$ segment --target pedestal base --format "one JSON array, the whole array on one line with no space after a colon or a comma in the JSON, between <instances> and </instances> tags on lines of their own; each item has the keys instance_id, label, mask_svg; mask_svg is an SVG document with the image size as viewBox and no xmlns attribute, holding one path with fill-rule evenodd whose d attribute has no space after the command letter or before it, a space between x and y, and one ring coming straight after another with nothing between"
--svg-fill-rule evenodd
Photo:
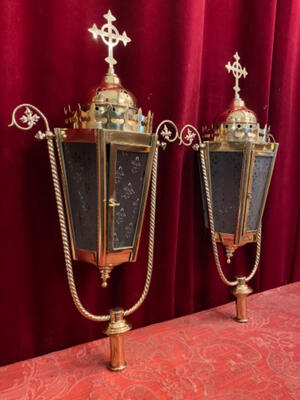
<instances>
[{"instance_id":1,"label":"pedestal base","mask_svg":"<svg viewBox=\"0 0 300 400\"><path fill-rule=\"evenodd\" d=\"M127 364L125 360L124 347L124 333L130 330L131 326L124 320L124 310L121 308L115 308L110 310L110 322L106 331L104 332L109 336L110 342L110 362L108 368L112 371L117 372L125 369Z\"/></svg>"},{"instance_id":2,"label":"pedestal base","mask_svg":"<svg viewBox=\"0 0 300 400\"><path fill-rule=\"evenodd\" d=\"M248 322L247 307L247 296L253 292L253 290L247 285L246 281L246 277L237 277L238 284L235 286L232 292L233 294L236 298L236 317L234 317L234 320L240 323L244 323Z\"/></svg>"}]
</instances>

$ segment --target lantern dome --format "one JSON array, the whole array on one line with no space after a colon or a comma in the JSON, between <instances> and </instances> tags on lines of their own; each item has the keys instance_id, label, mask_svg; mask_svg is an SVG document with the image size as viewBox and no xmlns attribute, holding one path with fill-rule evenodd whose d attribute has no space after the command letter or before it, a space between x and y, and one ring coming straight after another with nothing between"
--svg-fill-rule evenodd
<instances>
[{"instance_id":1,"label":"lantern dome","mask_svg":"<svg viewBox=\"0 0 300 400\"><path fill-rule=\"evenodd\" d=\"M217 141L223 140L228 141L251 141L256 142L262 140L263 136L260 136L260 129L255 112L247 108L244 101L240 97L234 99L226 110L217 116L213 125L213 138Z\"/></svg>"},{"instance_id":2,"label":"lantern dome","mask_svg":"<svg viewBox=\"0 0 300 400\"><path fill-rule=\"evenodd\" d=\"M76 109L72 111L69 106L65 111L66 118L65 122L68 127L83 129L111 129L115 130L148 133L152 132L152 126L153 114L149 111L147 117L142 114L142 110L137 107L137 102L135 96L129 91L124 88L118 76L114 73L107 73L104 77L100 85L90 93L87 104L78 104Z\"/></svg>"},{"instance_id":3,"label":"lantern dome","mask_svg":"<svg viewBox=\"0 0 300 400\"><path fill-rule=\"evenodd\" d=\"M115 74L106 74L103 79L99 87L98 87L92 91L92 95L89 102L99 104L105 104L109 103L115 106L124 106L136 108L137 104L136 99L132 93L124 89L119 77Z\"/></svg>"}]
</instances>

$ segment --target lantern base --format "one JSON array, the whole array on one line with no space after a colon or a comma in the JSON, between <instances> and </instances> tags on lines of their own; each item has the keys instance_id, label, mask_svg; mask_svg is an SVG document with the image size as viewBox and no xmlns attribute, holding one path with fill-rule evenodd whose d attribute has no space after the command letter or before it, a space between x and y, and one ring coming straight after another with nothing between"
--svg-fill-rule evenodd
<instances>
[{"instance_id":1,"label":"lantern base","mask_svg":"<svg viewBox=\"0 0 300 400\"><path fill-rule=\"evenodd\" d=\"M110 362L107 368L112 371L117 372L125 369L127 364L125 360L124 349L124 333L131 329L131 325L127 323L124 319L124 310L118 307L110 310L110 321L108 326L105 332L109 337L110 343Z\"/></svg>"},{"instance_id":2,"label":"lantern base","mask_svg":"<svg viewBox=\"0 0 300 400\"><path fill-rule=\"evenodd\" d=\"M247 296L253 292L253 290L247 285L246 281L246 277L237 277L238 284L235 286L232 292L233 294L236 298L236 316L234 320L240 323L244 323L248 322L247 305Z\"/></svg>"}]
</instances>

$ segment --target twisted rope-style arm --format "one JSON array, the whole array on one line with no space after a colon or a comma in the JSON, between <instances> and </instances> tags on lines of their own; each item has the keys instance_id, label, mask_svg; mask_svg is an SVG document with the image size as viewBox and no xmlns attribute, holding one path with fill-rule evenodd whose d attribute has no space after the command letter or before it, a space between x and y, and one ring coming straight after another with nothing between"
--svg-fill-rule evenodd
<instances>
[{"instance_id":1,"label":"twisted rope-style arm","mask_svg":"<svg viewBox=\"0 0 300 400\"><path fill-rule=\"evenodd\" d=\"M238 280L233 281L229 281L224 274L219 257L217 244L216 240L214 223L212 203L206 167L204 149L205 151L205 146L197 129L189 124L184 126L179 133L175 122L168 120L166 120L161 122L156 131L157 135L162 135L162 147L165 148L167 144L165 141L172 142L179 140L179 145L190 146L196 151L200 151L200 157L205 191L207 203L210 231L214 257L218 273L222 281L229 286L235 286L238 284ZM247 282L252 279L256 272L259 264L261 249L261 223L258 229L257 240L256 255L254 265L251 272L245 280ZM198 138L198 143L194 144L194 139ZM183 137L184 133L187 128L187 135ZM163 125L163 130L160 129ZM172 131L168 128L171 127Z\"/></svg>"},{"instance_id":2,"label":"twisted rope-style arm","mask_svg":"<svg viewBox=\"0 0 300 400\"><path fill-rule=\"evenodd\" d=\"M149 240L148 251L148 265L145 284L142 294L139 300L130 308L124 312L125 316L129 315L139 308L144 301L148 293L151 281L153 266L154 248L155 226L156 202L157 180L158 158L158 148L156 147L154 156L152 172L151 193L150 216Z\"/></svg>"},{"instance_id":3,"label":"twisted rope-style arm","mask_svg":"<svg viewBox=\"0 0 300 400\"><path fill-rule=\"evenodd\" d=\"M59 175L57 165L53 140L55 136L50 130L47 119L43 113L33 105L27 104L21 104L15 108L12 114L12 121L9 126L15 125L22 130L30 130L36 123L42 117L46 127L46 133L39 131L35 136L38 140L47 139L48 152L55 195L58 212L60 228L62 237L64 255L68 282L69 287L73 301L76 307L81 314L88 319L94 321L106 321L110 320L110 315L95 315L91 313L84 307L79 298L74 278L68 233L63 200L60 184ZM153 265L154 242L155 222L156 194L158 152L156 148L153 164L153 168L151 188L150 230L149 233L149 250L147 271L145 285L141 296L137 302L130 308L124 312L124 315L129 315L135 311L142 304L146 297L148 292L151 280ZM16 112L23 107L27 107L25 113L19 120L28 126L21 126L16 120ZM31 108L39 114L32 114Z\"/></svg>"}]
</instances>

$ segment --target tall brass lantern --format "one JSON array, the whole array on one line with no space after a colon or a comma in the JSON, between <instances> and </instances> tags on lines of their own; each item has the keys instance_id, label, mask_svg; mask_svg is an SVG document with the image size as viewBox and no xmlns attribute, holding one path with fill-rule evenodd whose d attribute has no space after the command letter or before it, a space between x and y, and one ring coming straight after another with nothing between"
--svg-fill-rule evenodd
<instances>
[{"instance_id":1,"label":"tall brass lantern","mask_svg":"<svg viewBox=\"0 0 300 400\"><path fill-rule=\"evenodd\" d=\"M186 125L179 134L175 125L170 120L162 123L165 127L160 133L166 140L171 141L179 138L180 144L191 145L199 153L201 184L204 200L205 225L210 228L215 260L219 274L224 283L234 287L233 293L236 297L237 313L236 320L240 322L247 322L246 296L252 292L247 283L254 275L257 269L260 257L261 241L261 222L275 161L278 145L267 131L267 127L260 129L255 113L247 108L244 101L239 97L239 78L247 76L247 71L239 63L240 56L235 52L235 62L231 65L229 61L225 68L235 76L235 96L228 108L215 119L212 129L204 129L204 144L197 129L190 125ZM228 281L222 270L218 254L217 241L225 247L228 263L230 263L234 252L237 248L248 243L257 242L257 250L255 262L252 271L248 277L238 277L233 281ZM171 132L167 127L169 121L175 132L173 139ZM199 144L192 144L197 136Z\"/></svg>"},{"instance_id":2,"label":"tall brass lantern","mask_svg":"<svg viewBox=\"0 0 300 400\"><path fill-rule=\"evenodd\" d=\"M72 112L69 106L65 111L67 128L55 128L53 134L46 118L36 107L29 104L22 104L14 110L11 124L26 130L31 129L41 116L47 128L44 133L40 131L35 136L39 139L47 139L48 149L61 229L68 280L72 297L77 308L85 317L95 321L110 321L105 333L110 336L111 356L109 368L115 371L122 370L126 365L124 354L123 333L131 329L123 317L135 311L143 302L148 292L152 271L154 239L157 156L157 134L151 133L153 116L150 111L146 118L137 106L134 96L123 87L119 78L114 71L115 60L113 56L113 48L121 41L125 46L130 40L124 31L121 36L112 22L116 20L109 10L104 16L107 21L99 30L95 24L89 30L96 40L99 35L108 47L108 56L105 60L109 64L109 68L100 85L94 91L87 104L78 105L77 109ZM151 174L152 173L148 268L145 285L140 299L128 310L117 308L111 310L109 315L93 315L83 307L78 296L73 276L72 259L88 262L98 267L102 280L102 286L106 287L111 270L119 264L136 260ZM25 112L18 123L17 112L25 106ZM55 153L54 141L56 145L60 168L58 169Z\"/></svg>"}]
</instances>

